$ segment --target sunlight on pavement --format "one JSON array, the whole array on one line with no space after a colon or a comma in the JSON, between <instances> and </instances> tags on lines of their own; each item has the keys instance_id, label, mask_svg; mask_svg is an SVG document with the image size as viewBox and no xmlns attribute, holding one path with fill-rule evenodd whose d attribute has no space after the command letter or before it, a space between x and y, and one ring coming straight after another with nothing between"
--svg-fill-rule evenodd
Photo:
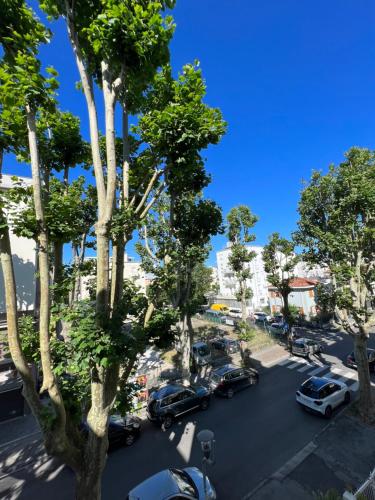
<instances>
[{"instance_id":1,"label":"sunlight on pavement","mask_svg":"<svg viewBox=\"0 0 375 500\"><path fill-rule=\"evenodd\" d=\"M195 434L195 430L196 426L193 422L188 422L185 427L184 431L181 436L180 440L176 448L179 453L185 462L189 463Z\"/></svg>"}]
</instances>

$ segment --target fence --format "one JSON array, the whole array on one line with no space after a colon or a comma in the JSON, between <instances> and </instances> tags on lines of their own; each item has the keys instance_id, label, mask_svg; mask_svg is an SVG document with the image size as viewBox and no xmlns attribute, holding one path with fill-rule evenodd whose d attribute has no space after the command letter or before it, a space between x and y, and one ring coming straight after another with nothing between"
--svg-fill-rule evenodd
<instances>
[{"instance_id":1,"label":"fence","mask_svg":"<svg viewBox=\"0 0 375 500\"><path fill-rule=\"evenodd\" d=\"M347 492L344 493L343 498L346 500L375 500L375 468L365 482L354 494Z\"/></svg>"}]
</instances>

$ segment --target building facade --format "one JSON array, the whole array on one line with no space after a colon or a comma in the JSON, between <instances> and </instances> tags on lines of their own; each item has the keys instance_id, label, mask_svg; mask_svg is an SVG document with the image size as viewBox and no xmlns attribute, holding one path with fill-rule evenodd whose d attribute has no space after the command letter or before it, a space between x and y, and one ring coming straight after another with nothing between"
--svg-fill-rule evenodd
<instances>
[{"instance_id":1,"label":"building facade","mask_svg":"<svg viewBox=\"0 0 375 500\"><path fill-rule=\"evenodd\" d=\"M292 305L298 307L299 312L307 321L317 314L315 295L315 288L318 282L319 281L299 277L291 279L290 285L292 290L288 298L289 305ZM272 315L273 314L281 312L283 305L282 297L274 286L268 287L269 301Z\"/></svg>"},{"instance_id":2,"label":"building facade","mask_svg":"<svg viewBox=\"0 0 375 500\"><path fill-rule=\"evenodd\" d=\"M18 312L34 311L35 293L36 252L36 244L34 240L16 236L13 231L10 222L10 239L16 285ZM0 317L5 317L5 297L4 282L2 273L1 262L0 265ZM3 175L0 179L0 190L5 191L15 186L11 176L7 175ZM32 184L31 178L19 177L17 181L26 187Z\"/></svg>"},{"instance_id":3,"label":"building facade","mask_svg":"<svg viewBox=\"0 0 375 500\"><path fill-rule=\"evenodd\" d=\"M247 285L252 291L253 296L249 301L249 309L254 311L268 305L268 290L267 275L264 268L263 255L263 246L249 246L247 250L255 252L255 257L247 265L251 272L251 276L247 281ZM229 265L229 257L232 251L229 244L225 249L217 252L217 259L218 279L220 290L220 297L229 300L234 307L235 294L238 289L238 284L233 271Z\"/></svg>"}]
</instances>

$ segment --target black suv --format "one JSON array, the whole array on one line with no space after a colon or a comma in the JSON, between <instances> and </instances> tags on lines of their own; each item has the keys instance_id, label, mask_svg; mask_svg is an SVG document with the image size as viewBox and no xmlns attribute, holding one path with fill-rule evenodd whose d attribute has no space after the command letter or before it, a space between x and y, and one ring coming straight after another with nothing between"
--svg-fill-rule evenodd
<instances>
[{"instance_id":1,"label":"black suv","mask_svg":"<svg viewBox=\"0 0 375 500\"><path fill-rule=\"evenodd\" d=\"M124 417L113 415L109 417L108 430L108 443L109 441L108 451L111 451L121 446L131 446L140 435L140 423L141 421L138 417L131 415ZM81 425L81 431L84 435L88 435L88 425L85 420Z\"/></svg>"},{"instance_id":2,"label":"black suv","mask_svg":"<svg viewBox=\"0 0 375 500\"><path fill-rule=\"evenodd\" d=\"M175 384L169 384L150 394L147 407L147 415L149 420L157 422L161 424L163 429L167 429L171 427L175 418L197 408L204 410L208 408L210 401L210 390L202 386L186 386L174 383Z\"/></svg>"},{"instance_id":3,"label":"black suv","mask_svg":"<svg viewBox=\"0 0 375 500\"><path fill-rule=\"evenodd\" d=\"M258 383L259 379L259 373L254 369L244 369L231 364L227 364L213 371L210 376L210 387L215 394L223 395L229 398L232 398L235 392Z\"/></svg>"},{"instance_id":4,"label":"black suv","mask_svg":"<svg viewBox=\"0 0 375 500\"><path fill-rule=\"evenodd\" d=\"M239 342L236 340L229 338L216 338L211 341L211 346L215 349L220 350L228 354L239 352L240 350Z\"/></svg>"}]
</instances>

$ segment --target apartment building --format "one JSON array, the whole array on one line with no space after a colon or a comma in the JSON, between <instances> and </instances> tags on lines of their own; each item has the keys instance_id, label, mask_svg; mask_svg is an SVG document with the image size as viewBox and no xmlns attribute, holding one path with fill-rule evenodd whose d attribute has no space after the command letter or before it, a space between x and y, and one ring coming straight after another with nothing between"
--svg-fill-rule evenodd
<instances>
[{"instance_id":1,"label":"apartment building","mask_svg":"<svg viewBox=\"0 0 375 500\"><path fill-rule=\"evenodd\" d=\"M247 265L251 272L251 276L247 281L247 285L252 291L253 295L249 302L249 309L254 311L260 308L268 305L268 290L267 275L264 268L264 264L262 256L263 250L263 246L255 246L249 245L247 250L255 252L255 258L250 261ZM238 284L233 272L229 265L229 257L231 253L230 243L226 248L217 252L217 260L218 278L220 290L220 297L232 301L235 299L236 290L238 289Z\"/></svg>"},{"instance_id":2,"label":"apartment building","mask_svg":"<svg viewBox=\"0 0 375 500\"><path fill-rule=\"evenodd\" d=\"M14 269L17 291L17 300L18 310L24 312L34 310L35 292L36 251L36 245L34 240L16 236L10 226L10 240L12 252ZM5 297L4 282L2 274L1 263L0 264L0 318L5 316ZM15 186L11 175L3 175L0 179L0 190L5 191ZM18 182L20 182L26 187L32 184L31 178L23 177L18 177Z\"/></svg>"}]
</instances>

